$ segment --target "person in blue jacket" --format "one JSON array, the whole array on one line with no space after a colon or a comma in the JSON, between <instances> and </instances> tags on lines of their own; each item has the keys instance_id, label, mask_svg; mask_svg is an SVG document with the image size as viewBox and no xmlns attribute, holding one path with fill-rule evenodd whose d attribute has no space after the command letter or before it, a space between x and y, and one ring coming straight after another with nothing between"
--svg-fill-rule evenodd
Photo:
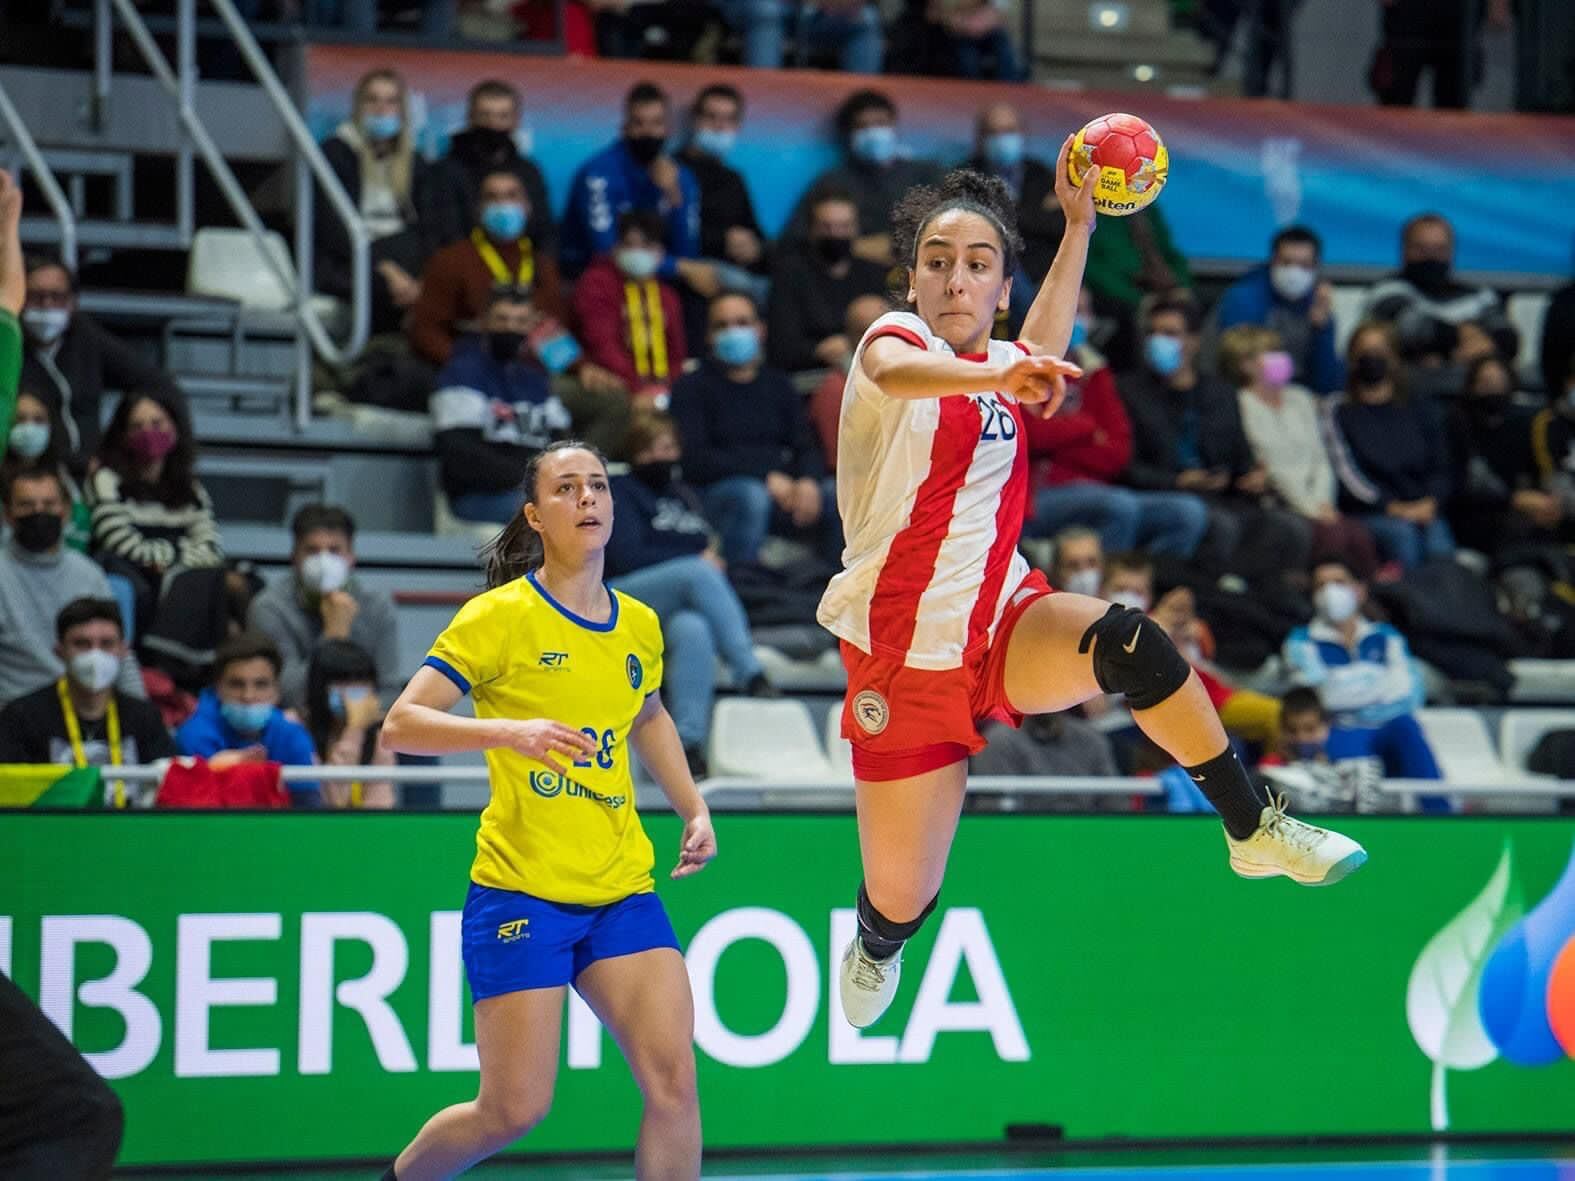
<instances>
[{"instance_id":1,"label":"person in blue jacket","mask_svg":"<svg viewBox=\"0 0 1575 1181\"><path fill-rule=\"evenodd\" d=\"M670 102L664 91L646 80L635 84L626 94L621 137L585 162L574 175L560 232L560 261L566 276L577 277L592 260L616 248L619 215L631 210L651 210L661 215L666 231L664 242L665 256L657 275L670 281L681 278L693 285L700 245L700 188L691 170L667 152L670 123Z\"/></svg>"},{"instance_id":2,"label":"person in blue jacket","mask_svg":"<svg viewBox=\"0 0 1575 1181\"><path fill-rule=\"evenodd\" d=\"M1282 348L1293 357L1295 382L1320 395L1344 388L1344 368L1336 347L1336 328L1331 306L1332 288L1320 279L1321 241L1315 232L1305 226L1290 226L1279 231L1272 240L1270 261L1251 269L1225 290L1216 307L1209 354L1221 333L1239 324L1257 324L1274 330L1280 335Z\"/></svg>"},{"instance_id":3,"label":"person in blue jacket","mask_svg":"<svg viewBox=\"0 0 1575 1181\"><path fill-rule=\"evenodd\" d=\"M244 632L225 641L215 653L213 686L201 693L195 713L175 731L176 747L182 755L209 758L222 752L239 751L249 761L268 761L288 765L313 765L317 762L313 742L306 728L279 710L282 658L273 640L259 632ZM294 808L322 806L318 782L286 782Z\"/></svg>"},{"instance_id":4,"label":"person in blue jacket","mask_svg":"<svg viewBox=\"0 0 1575 1181\"><path fill-rule=\"evenodd\" d=\"M709 729L719 654L736 683L752 696L777 696L756 656L745 609L725 575L714 531L702 512L698 495L681 480L679 435L672 417L648 410L635 415L623 450L631 459L628 474L612 475L611 488L617 509L605 556L608 585L648 604L659 616L666 645L664 691L692 770L704 774L703 750Z\"/></svg>"}]
</instances>

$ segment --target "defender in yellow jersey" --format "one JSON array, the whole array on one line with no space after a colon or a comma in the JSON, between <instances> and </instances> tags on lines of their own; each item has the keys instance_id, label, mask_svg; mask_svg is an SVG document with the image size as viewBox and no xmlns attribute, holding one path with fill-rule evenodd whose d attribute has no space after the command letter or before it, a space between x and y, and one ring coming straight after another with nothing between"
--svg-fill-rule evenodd
<instances>
[{"instance_id":1,"label":"defender in yellow jersey","mask_svg":"<svg viewBox=\"0 0 1575 1181\"><path fill-rule=\"evenodd\" d=\"M405 1181L451 1176L516 1140L543 1117L551 1101L558 1061L565 986L573 985L607 1026L629 1062L645 1102L636 1159L637 1178L687 1181L700 1175L700 1127L693 1052L693 1003L678 941L652 886L654 852L635 812L630 756L638 754L686 823L674 879L698 871L716 852L709 812L695 787L677 731L661 702L663 638L654 611L603 584L603 555L614 513L602 456L581 443L552 445L527 465L523 510L489 548L486 592L467 603L440 637L383 724L383 742L396 750L432 754L482 749L490 767L491 799L483 812L462 923L463 958L473 997L481 1079L479 1097L434 1115L384 1177ZM465 693L473 698L475 718L454 717L449 712Z\"/></svg>"}]
</instances>

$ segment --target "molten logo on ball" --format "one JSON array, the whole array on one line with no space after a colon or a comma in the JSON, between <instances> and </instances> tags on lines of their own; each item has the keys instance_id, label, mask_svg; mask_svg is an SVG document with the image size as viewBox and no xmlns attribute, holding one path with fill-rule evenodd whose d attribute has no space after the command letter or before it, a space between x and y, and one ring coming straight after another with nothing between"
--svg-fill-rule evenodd
<instances>
[{"instance_id":1,"label":"molten logo on ball","mask_svg":"<svg viewBox=\"0 0 1575 1181\"><path fill-rule=\"evenodd\" d=\"M1068 164L1070 179L1079 185L1090 168L1098 168L1094 205L1099 212L1114 216L1126 216L1145 208L1157 197L1168 177L1168 153L1158 134L1145 120L1129 114L1115 113L1096 118L1083 127L1074 138Z\"/></svg>"}]
</instances>

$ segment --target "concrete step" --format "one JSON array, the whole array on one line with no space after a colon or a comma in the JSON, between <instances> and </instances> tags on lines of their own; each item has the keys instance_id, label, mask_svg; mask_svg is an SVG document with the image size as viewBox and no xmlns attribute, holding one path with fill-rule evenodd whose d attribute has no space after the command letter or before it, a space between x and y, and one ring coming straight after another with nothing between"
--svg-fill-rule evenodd
<instances>
[{"instance_id":1,"label":"concrete step","mask_svg":"<svg viewBox=\"0 0 1575 1181\"><path fill-rule=\"evenodd\" d=\"M142 249L187 250L190 244L177 226L159 223L106 221L94 219L79 219L76 224L78 248ZM58 244L61 238L59 224L52 216L23 217L19 228L23 244Z\"/></svg>"}]
</instances>

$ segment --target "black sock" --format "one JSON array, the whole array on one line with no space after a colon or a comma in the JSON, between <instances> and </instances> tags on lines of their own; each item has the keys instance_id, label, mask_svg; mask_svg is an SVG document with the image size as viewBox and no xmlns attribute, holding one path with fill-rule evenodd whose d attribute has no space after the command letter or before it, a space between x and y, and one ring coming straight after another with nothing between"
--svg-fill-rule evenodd
<instances>
[{"instance_id":1,"label":"black sock","mask_svg":"<svg viewBox=\"0 0 1575 1181\"><path fill-rule=\"evenodd\" d=\"M1222 753L1203 763L1185 769L1220 815L1226 829L1233 838L1240 840L1250 837L1259 825L1262 809L1266 806L1232 746L1228 746Z\"/></svg>"}]
</instances>

